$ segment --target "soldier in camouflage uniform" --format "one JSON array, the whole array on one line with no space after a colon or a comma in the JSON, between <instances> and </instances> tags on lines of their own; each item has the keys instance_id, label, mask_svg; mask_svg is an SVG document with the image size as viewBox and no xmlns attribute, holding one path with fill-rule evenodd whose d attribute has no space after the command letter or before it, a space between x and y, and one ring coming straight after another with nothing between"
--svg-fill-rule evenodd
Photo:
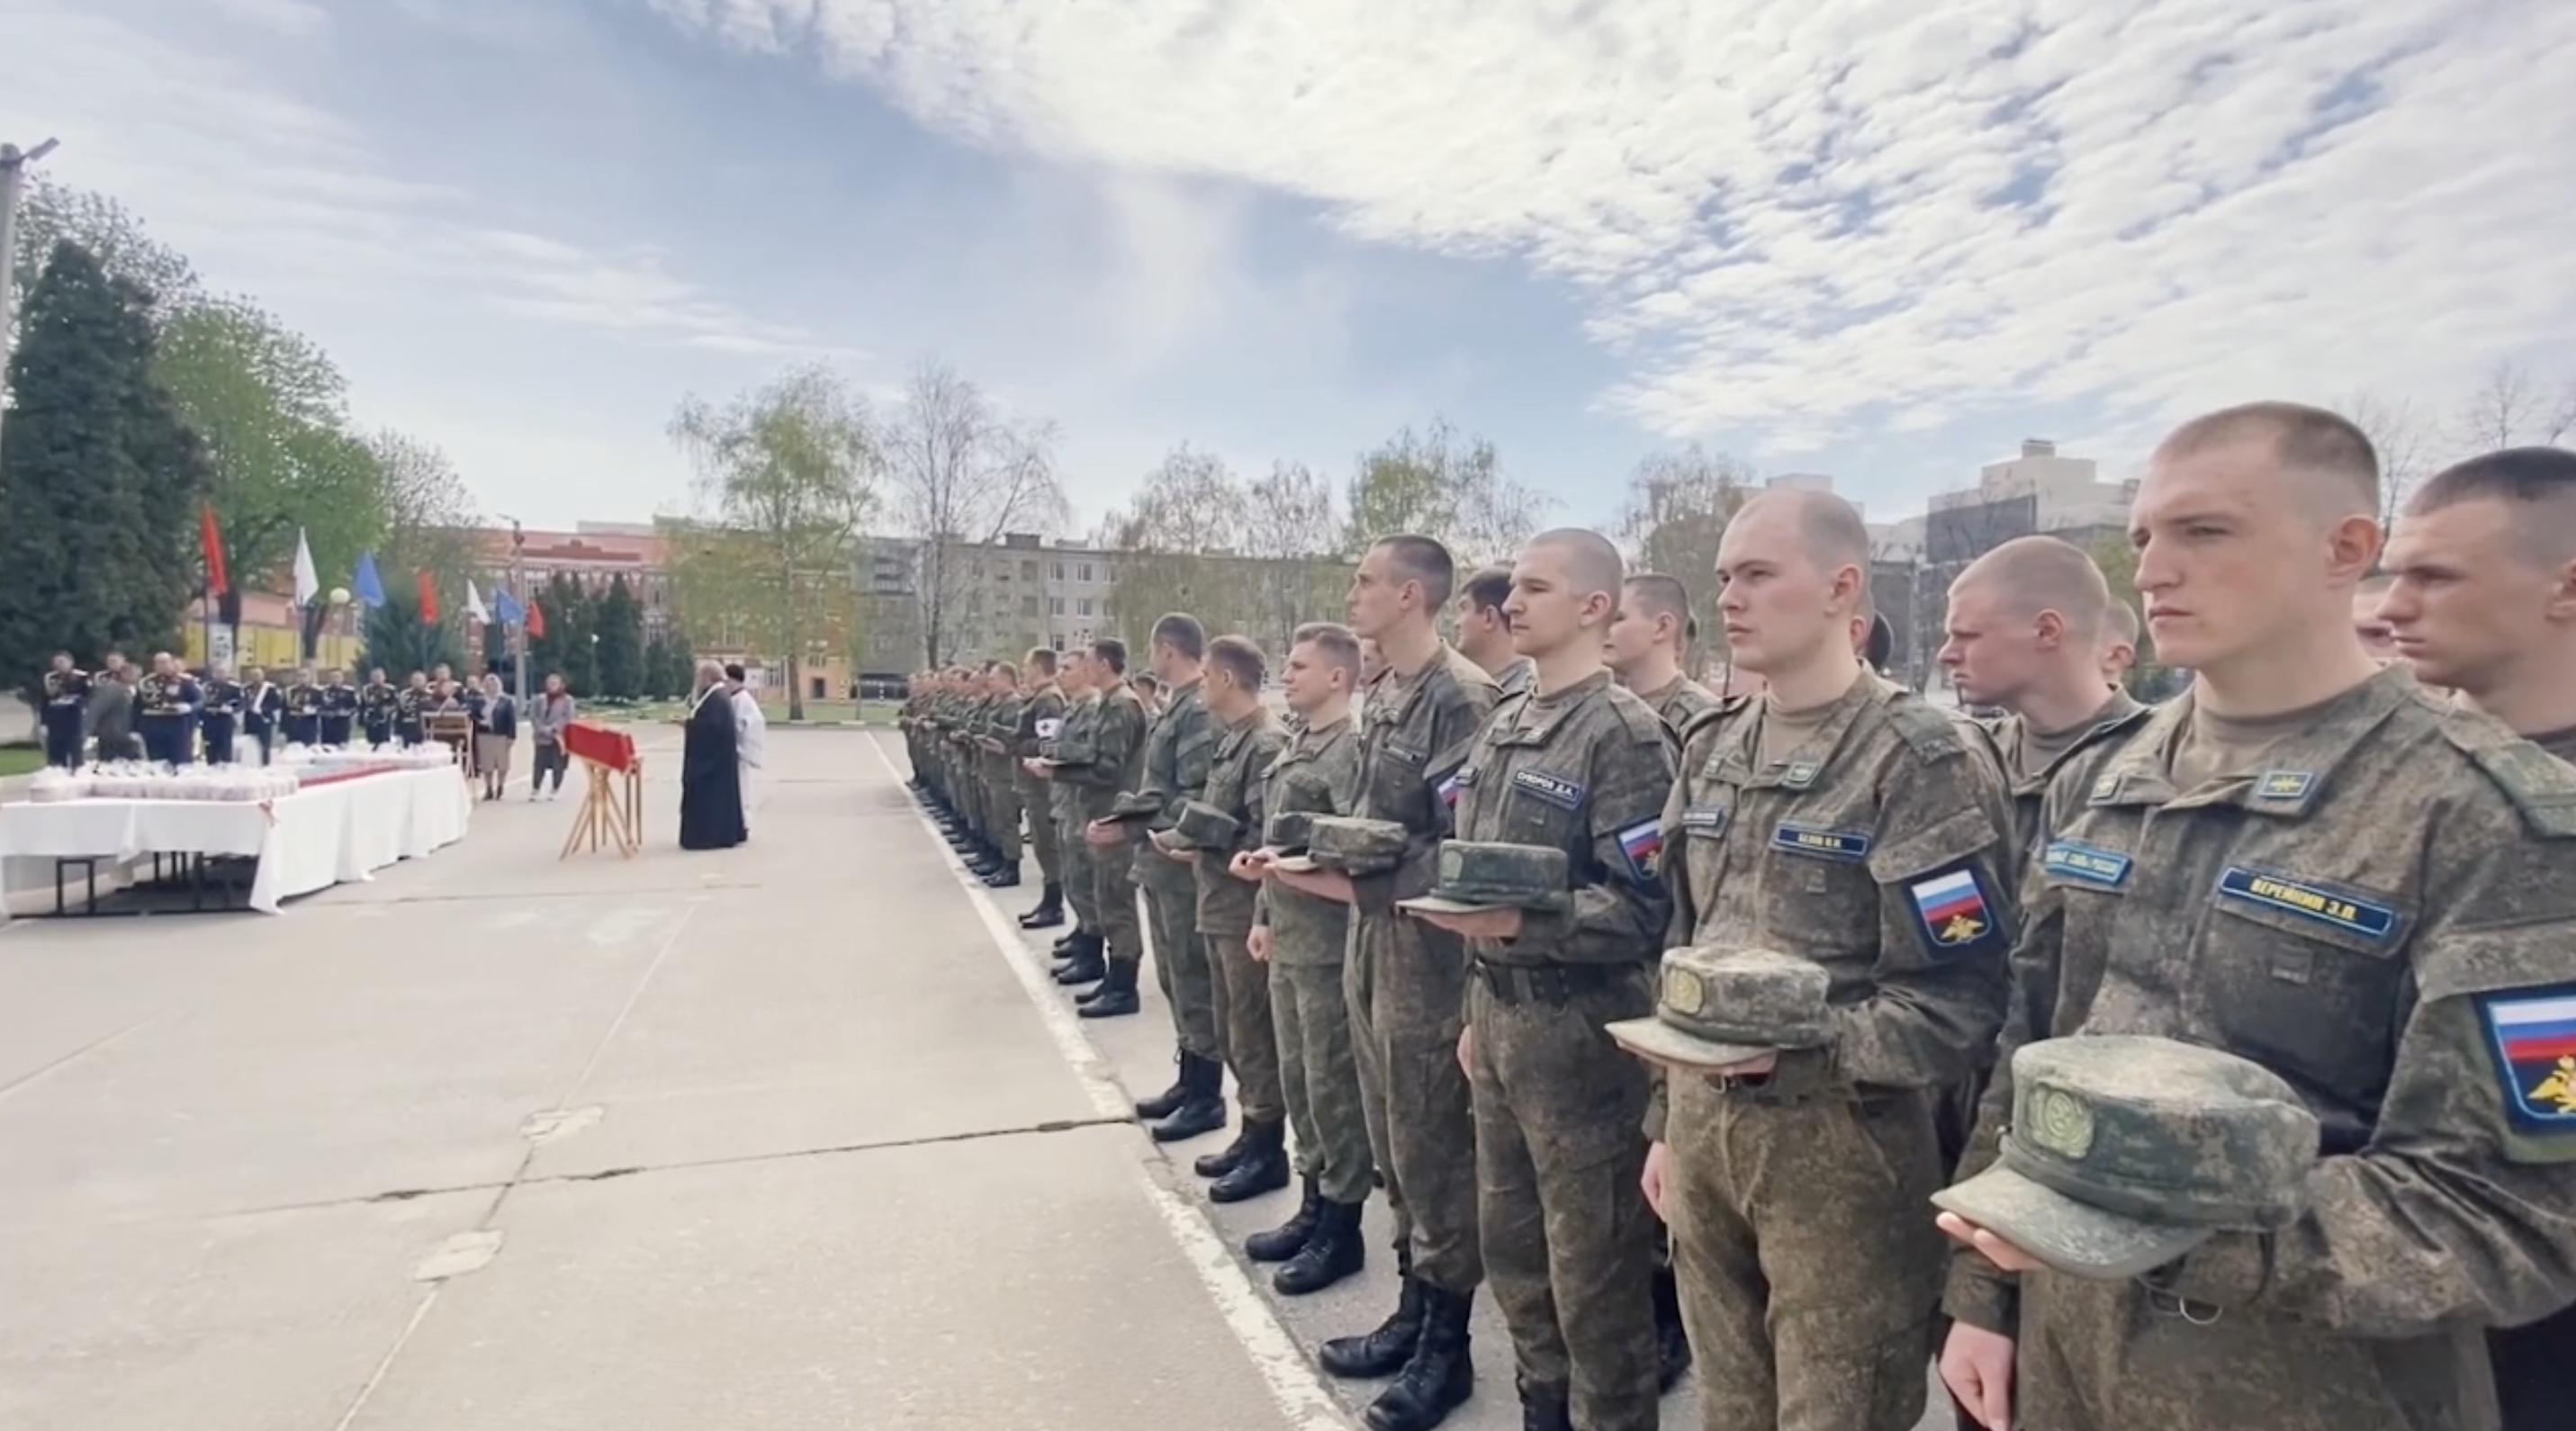
<instances>
[{"instance_id":1,"label":"soldier in camouflage uniform","mask_svg":"<svg viewBox=\"0 0 2576 1431\"><path fill-rule=\"evenodd\" d=\"M1099 921L1103 970L1099 987L1080 1001L1079 1014L1083 1018L1119 1017L1139 1010L1136 987L1142 952L1132 867L1135 847L1125 826L1110 817L1121 796L1135 791L1142 769L1147 721L1140 702L1125 680L1126 652L1123 642L1109 637L1094 643L1090 665L1101 694L1093 718L1090 763L1058 772L1074 784L1084 840L1092 857L1095 913Z\"/></svg>"},{"instance_id":2,"label":"soldier in camouflage uniform","mask_svg":"<svg viewBox=\"0 0 2576 1431\"><path fill-rule=\"evenodd\" d=\"M2482 1326L2528 1322L2560 1307L2576 1275L2576 1063L2563 1055L2576 976L2576 777L2492 720L2429 699L2404 668L2379 669L2352 632L2350 594L2378 553L2376 460L2366 436L2339 416L2285 404L2261 404L2194 419L2158 447L2130 518L2158 657L2196 672L2192 691L2156 711L2088 785L2054 784L2043 811L2047 842L2025 905L2003 1054L1962 1174L1992 1163L2013 1103L2012 1052L2043 1039L2143 1033L2237 1053L2286 1078L2323 1127L2298 1218L2274 1233L2226 1232L2141 1277L2103 1282L2049 1271L2004 1239L1943 1212L1941 1228L1971 1247L1954 1259L1944 1380L1984 1420L2070 1431L2156 1426L2351 1431L2493 1428L2498 1415Z\"/></svg>"},{"instance_id":3,"label":"soldier in camouflage uniform","mask_svg":"<svg viewBox=\"0 0 2576 1431\"><path fill-rule=\"evenodd\" d=\"M1663 814L1664 866L1675 900L1668 945L1775 951L1820 965L1829 977L1832 1041L1760 1058L1721 1073L1671 1071L1649 1109L1648 1194L1670 1227L1706 1428L1907 1431L1920 1415L1944 1255L1922 1212L1944 1177L1935 1116L1943 1094L1966 1078L2001 1018L2014 856L2008 795L1979 737L1962 723L1863 668L1851 645L1850 617L1867 602L1868 536L1856 510L1828 493L1774 490L1749 501L1722 538L1717 576L1736 661L1767 678L1766 695L1732 700L1685 732L1679 781Z\"/></svg>"},{"instance_id":4,"label":"soldier in camouflage uniform","mask_svg":"<svg viewBox=\"0 0 2576 1431\"><path fill-rule=\"evenodd\" d=\"M1508 566L1492 565L1479 569L1464 582L1457 601L1458 651L1494 678L1501 696L1519 695L1530 689L1535 675L1531 660L1515 651L1506 606L1510 595L1512 574Z\"/></svg>"},{"instance_id":5,"label":"soldier in camouflage uniform","mask_svg":"<svg viewBox=\"0 0 2576 1431\"><path fill-rule=\"evenodd\" d=\"M1606 659L1619 684L1642 698L1677 735L1701 714L1718 706L1718 696L1684 674L1691 645L1697 638L1696 618L1690 613L1688 591L1679 578L1663 574L1642 573L1628 577L1621 589L1619 611L1606 643Z\"/></svg>"},{"instance_id":6,"label":"soldier in camouflage uniform","mask_svg":"<svg viewBox=\"0 0 2576 1431\"><path fill-rule=\"evenodd\" d=\"M1204 805L1235 821L1235 839L1224 848L1197 847L1195 870L1199 895L1195 921L1205 945L1213 998L1223 1031L1222 1047L1235 1079L1242 1115L1242 1134L1233 1156L1211 1172L1203 1161L1201 1175L1214 1176L1209 1198L1220 1203L1240 1201L1285 1186L1290 1174L1285 1142L1287 1121L1267 973L1247 951L1259 883L1232 873L1233 856L1260 847L1266 819L1264 773L1287 739L1261 701L1265 664L1261 650L1240 636L1226 636L1212 642L1201 698L1219 733L1205 785Z\"/></svg>"},{"instance_id":7,"label":"soldier in camouflage uniform","mask_svg":"<svg viewBox=\"0 0 2576 1431\"><path fill-rule=\"evenodd\" d=\"M2563 762L2576 763L2576 622L2568 619L2560 593L2565 572L2576 559L2576 457L2558 449L2517 449L2482 456L2439 473L2415 490L2382 564L2395 577L2376 610L2420 681L2454 691L2461 703L2490 713ZM2576 1307L2567 1307L2535 1323L2489 1334L2504 1431L2557 1431L2569 1418L2568 1368L2576 1366Z\"/></svg>"},{"instance_id":8,"label":"soldier in camouflage uniform","mask_svg":"<svg viewBox=\"0 0 2576 1431\"><path fill-rule=\"evenodd\" d=\"M1019 918L1023 929L1049 929L1063 923L1063 859L1047 783L1024 764L1044 754L1043 747L1060 733L1067 705L1057 678L1058 658L1053 650L1041 647L1027 653L1027 691L1014 737L1013 777L1028 817L1029 833L1042 876L1043 888L1039 905Z\"/></svg>"},{"instance_id":9,"label":"soldier in camouflage uniform","mask_svg":"<svg viewBox=\"0 0 2576 1431\"><path fill-rule=\"evenodd\" d=\"M1081 790L1062 775L1066 768L1090 765L1094 757L1101 698L1092 655L1078 650L1067 655L1060 678L1069 704L1050 758L1032 768L1043 772L1050 785L1049 806L1057 828L1066 896L1075 913L1075 928L1056 943L1055 952L1065 961L1053 971L1057 984L1068 986L1095 982L1106 976L1104 946L1095 894L1094 853L1084 837L1087 824Z\"/></svg>"},{"instance_id":10,"label":"soldier in camouflage uniform","mask_svg":"<svg viewBox=\"0 0 2576 1431\"><path fill-rule=\"evenodd\" d=\"M1474 1127L1466 1078L1453 1055L1463 1016L1467 971L1463 940L1399 914L1394 903L1430 890L1438 845L1449 833L1449 780L1468 760L1475 734L1498 695L1491 676L1440 639L1435 621L1450 597L1455 567L1439 542L1408 535L1380 539L1366 552L1352 581L1350 612L1355 633L1378 642L1389 667L1369 692L1363 714L1359 815L1403 824L1408 833L1406 857L1394 872L1355 879L1335 874L1277 875L1289 888L1353 903L1355 913L1345 986L1374 1153L1396 1217L1401 1288L1397 1310L1371 1333L1326 1341L1318 1358L1326 1372L1347 1378L1402 1374L1369 1411L1375 1431L1402 1431L1439 1424L1468 1357L1468 1310L1483 1269L1477 1244Z\"/></svg>"},{"instance_id":11,"label":"soldier in camouflage uniform","mask_svg":"<svg viewBox=\"0 0 2576 1431\"><path fill-rule=\"evenodd\" d=\"M988 827L995 868L981 877L989 888L1013 888L1020 883L1022 807L1016 771L1020 730L1025 701L1021 692L1019 669L1007 661L994 663L991 695L979 733L981 779L990 815Z\"/></svg>"},{"instance_id":12,"label":"soldier in camouflage uniform","mask_svg":"<svg viewBox=\"0 0 2576 1431\"><path fill-rule=\"evenodd\" d=\"M1600 1431L1651 1431L1658 1423L1659 1368L1650 1297L1651 1216L1638 1187L1646 1146L1639 1127L1649 1091L1646 1070L1605 1036L1605 1024L1651 1014L1653 974L1671 904L1660 880L1661 812L1674 780L1674 738L1652 706L1614 683L1604 664L1605 637L1620 603L1622 561L1599 534L1568 529L1540 535L1520 554L1508 607L1516 650L1533 661L1533 689L1499 701L1455 782L1457 839L1560 849L1571 873L1566 909L1425 913L1421 917L1467 939L1475 972L1459 1054L1473 1078L1483 1263L1513 1336L1525 1426Z\"/></svg>"},{"instance_id":13,"label":"soldier in camouflage uniform","mask_svg":"<svg viewBox=\"0 0 2576 1431\"><path fill-rule=\"evenodd\" d=\"M1228 1118L1223 1098L1224 1038L1213 989L1209 953L1198 923L1198 885L1191 868L1146 850L1138 852L1136 884L1143 891L1152 921L1157 978L1175 1024L1177 1076L1173 1086L1136 1104L1139 1117L1159 1121L1150 1131L1156 1141L1180 1141L1224 1128ZM1176 613L1159 618L1152 634L1152 661L1168 693L1146 739L1142 791L1157 811L1146 823L1148 833L1168 831L1183 804L1203 796L1219 733L1205 706L1202 673L1206 636L1195 617ZM1203 1176L1221 1176L1244 1149L1240 1138L1231 1148L1199 1160Z\"/></svg>"},{"instance_id":14,"label":"soldier in camouflage uniform","mask_svg":"<svg viewBox=\"0 0 2576 1431\"><path fill-rule=\"evenodd\" d=\"M1342 978L1350 918L1347 904L1304 894L1272 881L1262 891L1246 949L1269 966L1269 988L1282 1087L1305 1191L1299 1210L1285 1225L1247 1238L1246 1254L1257 1261L1283 1262L1272 1283L1284 1295L1310 1294L1361 1270L1366 1260L1360 1220L1371 1182L1371 1152ZM1294 813L1346 816L1355 813L1360 750L1349 707L1360 664L1357 640L1344 626L1313 623L1295 632L1282 684L1298 730L1264 774L1265 816ZM1258 853L1241 857L1238 867L1256 874L1270 862Z\"/></svg>"}]
</instances>

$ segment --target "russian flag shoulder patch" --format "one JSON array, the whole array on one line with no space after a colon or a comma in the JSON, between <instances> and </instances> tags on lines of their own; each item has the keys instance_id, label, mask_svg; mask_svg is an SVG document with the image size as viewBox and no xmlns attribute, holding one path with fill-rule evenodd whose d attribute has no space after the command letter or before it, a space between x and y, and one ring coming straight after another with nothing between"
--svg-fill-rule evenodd
<instances>
[{"instance_id":1,"label":"russian flag shoulder patch","mask_svg":"<svg viewBox=\"0 0 2576 1431\"><path fill-rule=\"evenodd\" d=\"M2483 1028L2493 1054L2510 1131L2521 1136L2511 1151L2529 1161L2576 1161L2576 984L2484 995L2478 1001Z\"/></svg>"},{"instance_id":2,"label":"russian flag shoulder patch","mask_svg":"<svg viewBox=\"0 0 2576 1431\"><path fill-rule=\"evenodd\" d=\"M1906 894L1930 953L1939 960L1997 950L2006 942L1999 909L1974 865L1962 865L1907 883Z\"/></svg>"},{"instance_id":3,"label":"russian flag shoulder patch","mask_svg":"<svg viewBox=\"0 0 2576 1431\"><path fill-rule=\"evenodd\" d=\"M1650 881L1657 877L1663 845L1662 825L1659 819L1649 818L1619 831L1616 840L1638 879Z\"/></svg>"}]
</instances>

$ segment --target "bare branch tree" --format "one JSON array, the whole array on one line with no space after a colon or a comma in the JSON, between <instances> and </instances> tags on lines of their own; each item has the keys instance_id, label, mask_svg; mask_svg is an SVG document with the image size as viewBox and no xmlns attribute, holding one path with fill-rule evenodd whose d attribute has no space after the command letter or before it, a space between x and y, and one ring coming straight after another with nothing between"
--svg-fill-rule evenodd
<instances>
[{"instance_id":1,"label":"bare branch tree","mask_svg":"<svg viewBox=\"0 0 2576 1431\"><path fill-rule=\"evenodd\" d=\"M2381 520L2383 531L2392 531L2406 499L2425 476L2432 461L2433 425L2412 398L2389 399L2364 391L2345 399L2338 408L2368 435L2377 452L2381 470Z\"/></svg>"},{"instance_id":2,"label":"bare branch tree","mask_svg":"<svg viewBox=\"0 0 2576 1431\"><path fill-rule=\"evenodd\" d=\"M1490 440L1462 435L1444 419L1435 419L1425 432L1406 427L1381 446L1363 454L1349 488L1349 547L1355 549L1377 537L1404 531L1432 537L1447 545L1463 570L1488 562L1509 560L1535 531L1550 502L1545 496L1503 475Z\"/></svg>"},{"instance_id":3,"label":"bare branch tree","mask_svg":"<svg viewBox=\"0 0 2576 1431\"><path fill-rule=\"evenodd\" d=\"M2458 420L2458 443L2468 454L2482 453L2529 444L2554 442L2576 418L2576 404L2552 398L2523 366L2511 360L2500 360L2490 367L2479 388L2464 402Z\"/></svg>"},{"instance_id":4,"label":"bare branch tree","mask_svg":"<svg viewBox=\"0 0 2576 1431\"><path fill-rule=\"evenodd\" d=\"M1724 633L1716 614L1714 573L1718 546L1726 527L1751 492L1755 477L1751 467L1728 453L1710 453L1695 443L1676 451L1651 454L1640 461L1631 476L1620 529L1641 569L1671 575L1684 583L1706 647L1715 656L1725 655Z\"/></svg>"},{"instance_id":5,"label":"bare branch tree","mask_svg":"<svg viewBox=\"0 0 2576 1431\"><path fill-rule=\"evenodd\" d=\"M920 540L924 652L929 665L939 666L981 621L984 596L967 548L997 542L1010 530L1043 527L1062 520L1065 506L1051 458L1056 435L1050 424L1014 423L1003 415L976 384L934 358L917 366L883 444L896 494L896 515L903 527Z\"/></svg>"}]
</instances>

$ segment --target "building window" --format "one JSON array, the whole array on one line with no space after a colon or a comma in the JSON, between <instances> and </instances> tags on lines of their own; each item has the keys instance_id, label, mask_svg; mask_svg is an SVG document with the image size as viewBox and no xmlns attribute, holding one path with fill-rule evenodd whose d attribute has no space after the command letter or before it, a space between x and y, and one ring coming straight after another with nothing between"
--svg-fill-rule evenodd
<instances>
[{"instance_id":1,"label":"building window","mask_svg":"<svg viewBox=\"0 0 2576 1431\"><path fill-rule=\"evenodd\" d=\"M1026 617L1033 617L1037 615L1037 597L1032 596L1022 598L1022 614Z\"/></svg>"},{"instance_id":2,"label":"building window","mask_svg":"<svg viewBox=\"0 0 2576 1431\"><path fill-rule=\"evenodd\" d=\"M1084 562L1079 564L1079 580L1084 583L1091 583L1094 579L1094 569L1092 563Z\"/></svg>"},{"instance_id":3,"label":"building window","mask_svg":"<svg viewBox=\"0 0 2576 1431\"><path fill-rule=\"evenodd\" d=\"M1052 564L1053 579L1058 582L1066 580L1065 564L1059 560Z\"/></svg>"},{"instance_id":4,"label":"building window","mask_svg":"<svg viewBox=\"0 0 2576 1431\"><path fill-rule=\"evenodd\" d=\"M1061 616L1065 614L1065 605L1064 598L1060 596L1051 596L1048 600L1050 615Z\"/></svg>"},{"instance_id":5,"label":"building window","mask_svg":"<svg viewBox=\"0 0 2576 1431\"><path fill-rule=\"evenodd\" d=\"M1086 618L1094 614L1094 602L1092 598L1084 597L1078 601L1078 614Z\"/></svg>"},{"instance_id":6,"label":"building window","mask_svg":"<svg viewBox=\"0 0 2576 1431\"><path fill-rule=\"evenodd\" d=\"M1023 560L1022 565L1022 576L1024 580L1033 582L1038 580L1038 563L1034 560Z\"/></svg>"}]
</instances>

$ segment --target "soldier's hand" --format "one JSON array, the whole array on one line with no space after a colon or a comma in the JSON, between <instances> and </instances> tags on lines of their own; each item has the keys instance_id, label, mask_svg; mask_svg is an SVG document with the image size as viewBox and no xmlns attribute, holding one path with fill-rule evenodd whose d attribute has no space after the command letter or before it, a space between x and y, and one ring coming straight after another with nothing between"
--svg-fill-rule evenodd
<instances>
[{"instance_id":1,"label":"soldier's hand","mask_svg":"<svg viewBox=\"0 0 2576 1431\"><path fill-rule=\"evenodd\" d=\"M1251 959L1258 963L1268 963L1270 954L1271 932L1267 926L1255 926L1247 936L1247 951ZM1238 862L1245 857L1237 855Z\"/></svg>"},{"instance_id":2,"label":"soldier's hand","mask_svg":"<svg viewBox=\"0 0 2576 1431\"><path fill-rule=\"evenodd\" d=\"M1262 879L1270 857L1267 849L1236 853L1228 864L1228 873L1239 880L1257 883Z\"/></svg>"},{"instance_id":3,"label":"soldier's hand","mask_svg":"<svg viewBox=\"0 0 2576 1431\"><path fill-rule=\"evenodd\" d=\"M1094 820L1085 826L1084 835L1085 844L1094 848L1108 848L1117 846L1125 843L1125 834L1115 822Z\"/></svg>"},{"instance_id":4,"label":"soldier's hand","mask_svg":"<svg viewBox=\"0 0 2576 1431\"><path fill-rule=\"evenodd\" d=\"M1944 1211L1937 1216L1936 1223L1945 1234L1978 1252L2004 1272L2017 1274L2032 1271L2044 1266L2042 1262L2017 1246L1953 1213Z\"/></svg>"},{"instance_id":5,"label":"soldier's hand","mask_svg":"<svg viewBox=\"0 0 2576 1431\"><path fill-rule=\"evenodd\" d=\"M1768 1052L1745 1061L1718 1069L1703 1070L1711 1079L1738 1079L1765 1076L1776 1070L1779 1055L1775 1052Z\"/></svg>"},{"instance_id":6,"label":"soldier's hand","mask_svg":"<svg viewBox=\"0 0 2576 1431\"><path fill-rule=\"evenodd\" d=\"M1309 872L1297 872L1274 868L1270 872L1272 878L1298 892L1344 904L1355 904L1355 892L1348 875L1340 871L1319 869Z\"/></svg>"},{"instance_id":7,"label":"soldier's hand","mask_svg":"<svg viewBox=\"0 0 2576 1431\"><path fill-rule=\"evenodd\" d=\"M1407 911L1426 922L1464 937L1503 941L1518 938L1524 923L1522 912L1517 907L1456 914Z\"/></svg>"},{"instance_id":8,"label":"soldier's hand","mask_svg":"<svg viewBox=\"0 0 2576 1431\"><path fill-rule=\"evenodd\" d=\"M1650 1144L1641 1176L1641 1187L1651 1208L1659 1219L1669 1222L1665 1209L1666 1174L1669 1160L1669 1148L1667 1143L1658 1141Z\"/></svg>"},{"instance_id":9,"label":"soldier's hand","mask_svg":"<svg viewBox=\"0 0 2576 1431\"><path fill-rule=\"evenodd\" d=\"M2014 1339L1964 1323L1954 1323L1941 1354L1938 1368L1944 1384L1966 1410L1990 1431L2009 1431L2015 1347Z\"/></svg>"},{"instance_id":10,"label":"soldier's hand","mask_svg":"<svg viewBox=\"0 0 2576 1431\"><path fill-rule=\"evenodd\" d=\"M1456 1047L1456 1055L1462 1073L1472 1081L1474 1056L1474 1031L1472 1025L1463 1025Z\"/></svg>"}]
</instances>

